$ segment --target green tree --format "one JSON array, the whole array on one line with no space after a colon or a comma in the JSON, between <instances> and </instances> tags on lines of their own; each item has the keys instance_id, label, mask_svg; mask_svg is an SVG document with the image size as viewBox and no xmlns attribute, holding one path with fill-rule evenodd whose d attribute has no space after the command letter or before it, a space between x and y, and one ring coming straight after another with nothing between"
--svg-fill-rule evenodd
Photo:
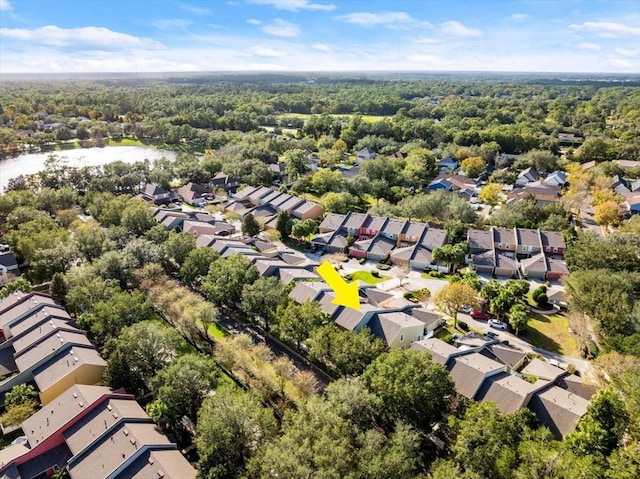
<instances>
[{"instance_id":1,"label":"green tree","mask_svg":"<svg viewBox=\"0 0 640 479\"><path fill-rule=\"evenodd\" d=\"M106 382L112 387L117 388L121 387L138 397L149 391L150 381L160 369L164 368L187 348L185 341L176 330L158 321L144 321L123 329L118 337L107 344L105 348L105 352L108 359L105 375Z\"/></svg>"},{"instance_id":2,"label":"green tree","mask_svg":"<svg viewBox=\"0 0 640 479\"><path fill-rule=\"evenodd\" d=\"M448 244L441 247L435 247L432 254L433 256L433 260L437 262L445 262L447 265L450 272L453 267L454 271L458 265L464 264L465 258L468 248L467 243L457 243L459 244L452 245Z\"/></svg>"},{"instance_id":3,"label":"green tree","mask_svg":"<svg viewBox=\"0 0 640 479\"><path fill-rule=\"evenodd\" d=\"M195 238L191 233L185 232L178 232L180 233L172 232L163 245L169 255L178 265L182 265L191 251L195 249Z\"/></svg>"},{"instance_id":4,"label":"green tree","mask_svg":"<svg viewBox=\"0 0 640 479\"><path fill-rule=\"evenodd\" d=\"M298 350L304 341L308 339L314 329L320 326L325 320L325 315L320 308L319 302L307 302L299 304L290 300L286 303L278 306L276 312L278 319L278 331L286 338L295 342Z\"/></svg>"},{"instance_id":5,"label":"green tree","mask_svg":"<svg viewBox=\"0 0 640 479\"><path fill-rule=\"evenodd\" d=\"M116 293L110 297L108 301L100 301L94 304L90 313L81 315L78 319L79 324L82 328L90 331L93 337L99 344L104 345L109 339L117 337L123 328L139 322L148 320L153 317L153 312L150 304L142 293L138 291L130 293L122 291Z\"/></svg>"},{"instance_id":6,"label":"green tree","mask_svg":"<svg viewBox=\"0 0 640 479\"><path fill-rule=\"evenodd\" d=\"M289 181L294 181L308 171L307 162L307 155L304 150L298 149L294 149L285 152L283 156L286 164L287 172L289 176Z\"/></svg>"},{"instance_id":7,"label":"green tree","mask_svg":"<svg viewBox=\"0 0 640 479\"><path fill-rule=\"evenodd\" d=\"M196 248L189 252L181 267L181 276L184 283L196 287L200 286L203 278L206 277L209 271L211 264L219 258L219 253L215 250L211 248Z\"/></svg>"},{"instance_id":8,"label":"green tree","mask_svg":"<svg viewBox=\"0 0 640 479\"><path fill-rule=\"evenodd\" d=\"M157 400L167 405L168 409L168 417L174 428L184 415L192 420L196 420L204 399L212 393L218 383L219 371L211 358L195 354L187 354L177 358L169 365L158 372L151 382Z\"/></svg>"},{"instance_id":9,"label":"green tree","mask_svg":"<svg viewBox=\"0 0 640 479\"><path fill-rule=\"evenodd\" d=\"M244 285L242 292L242 308L248 315L261 318L265 326L265 330L269 332L271 324L277 317L275 313L278 306L283 303L286 297L284 293L284 285L274 276L266 278L258 278L254 283Z\"/></svg>"},{"instance_id":10,"label":"green tree","mask_svg":"<svg viewBox=\"0 0 640 479\"><path fill-rule=\"evenodd\" d=\"M478 295L475 289L468 285L463 283L458 282L447 285L434 296L434 302L437 308L450 316L454 319L454 328L457 328L457 316L460 309L465 306L476 308L479 306L479 302Z\"/></svg>"},{"instance_id":11,"label":"green tree","mask_svg":"<svg viewBox=\"0 0 640 479\"><path fill-rule=\"evenodd\" d=\"M209 478L231 479L242 476L247 463L265 443L276 437L277 425L271 409L263 406L259 398L253 392L247 392L228 386L218 388L215 395L205 399L198 415L196 442L199 455L198 469L200 477Z\"/></svg>"},{"instance_id":12,"label":"green tree","mask_svg":"<svg viewBox=\"0 0 640 479\"><path fill-rule=\"evenodd\" d=\"M37 401L38 397L38 394L33 385L27 384L19 384L14 386L10 391L6 393L4 400L6 408L8 407L24 403L28 401Z\"/></svg>"},{"instance_id":13,"label":"green tree","mask_svg":"<svg viewBox=\"0 0 640 479\"><path fill-rule=\"evenodd\" d=\"M447 371L442 365L432 362L428 354L413 350L393 350L380 356L371 363L362 376L363 382L371 392L379 398L382 404L381 413L387 425L399 420L415 426L418 430L428 432L434 424L442 419L450 407L450 401L454 394L453 382Z\"/></svg>"},{"instance_id":14,"label":"green tree","mask_svg":"<svg viewBox=\"0 0 640 479\"><path fill-rule=\"evenodd\" d=\"M471 178L477 178L482 172L486 167L486 163L484 159L478 155L474 157L469 157L463 160L460 165L461 169L465 174L467 176Z\"/></svg>"},{"instance_id":15,"label":"green tree","mask_svg":"<svg viewBox=\"0 0 640 479\"><path fill-rule=\"evenodd\" d=\"M148 206L134 202L131 202L122 212L121 223L130 233L136 236L141 236L155 225L157 225Z\"/></svg>"},{"instance_id":16,"label":"green tree","mask_svg":"<svg viewBox=\"0 0 640 479\"><path fill-rule=\"evenodd\" d=\"M253 215L250 213L246 213L243 218L241 228L242 234L246 236L253 237L257 236L260 231L260 225Z\"/></svg>"},{"instance_id":17,"label":"green tree","mask_svg":"<svg viewBox=\"0 0 640 479\"><path fill-rule=\"evenodd\" d=\"M220 305L232 306L241 301L243 287L256 281L259 275L257 270L244 255L236 254L225 258L221 258L212 263L208 274L203 283L202 288L208 299Z\"/></svg>"},{"instance_id":18,"label":"green tree","mask_svg":"<svg viewBox=\"0 0 640 479\"><path fill-rule=\"evenodd\" d=\"M517 337L520 331L526 329L528 322L529 317L527 312L526 307L523 302L518 301L512 305L509 311L509 323L515 331Z\"/></svg>"},{"instance_id":19,"label":"green tree","mask_svg":"<svg viewBox=\"0 0 640 479\"><path fill-rule=\"evenodd\" d=\"M287 240L291 234L292 230L292 221L290 215L286 211L282 211L278 213L276 225L276 229L279 233L282 240Z\"/></svg>"}]
</instances>

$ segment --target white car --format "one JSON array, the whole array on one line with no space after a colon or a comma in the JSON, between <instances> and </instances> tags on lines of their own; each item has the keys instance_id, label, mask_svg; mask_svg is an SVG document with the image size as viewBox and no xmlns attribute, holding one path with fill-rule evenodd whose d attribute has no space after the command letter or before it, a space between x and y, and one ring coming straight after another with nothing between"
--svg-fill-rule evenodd
<instances>
[{"instance_id":1,"label":"white car","mask_svg":"<svg viewBox=\"0 0 640 479\"><path fill-rule=\"evenodd\" d=\"M507 330L509 326L505 323L501 321L493 319L492 319L490 320L489 321L489 327L496 329L503 330Z\"/></svg>"}]
</instances>

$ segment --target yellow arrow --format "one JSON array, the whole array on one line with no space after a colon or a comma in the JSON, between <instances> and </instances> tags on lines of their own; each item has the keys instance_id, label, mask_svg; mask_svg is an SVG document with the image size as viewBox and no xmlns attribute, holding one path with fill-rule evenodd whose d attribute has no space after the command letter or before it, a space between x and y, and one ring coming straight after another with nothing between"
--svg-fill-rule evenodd
<instances>
[{"instance_id":1,"label":"yellow arrow","mask_svg":"<svg viewBox=\"0 0 640 479\"><path fill-rule=\"evenodd\" d=\"M332 303L351 308L356 310L360 310L360 302L358 290L358 283L355 281L348 283L343 279L332 265L328 261L324 261L316 270L323 279L333 290L336 296Z\"/></svg>"}]
</instances>

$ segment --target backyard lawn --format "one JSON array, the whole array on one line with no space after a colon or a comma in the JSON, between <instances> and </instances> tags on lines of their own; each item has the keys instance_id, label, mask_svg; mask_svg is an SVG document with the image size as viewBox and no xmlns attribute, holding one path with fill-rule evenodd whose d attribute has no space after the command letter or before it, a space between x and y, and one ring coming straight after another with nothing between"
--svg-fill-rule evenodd
<instances>
[{"instance_id":1,"label":"backyard lawn","mask_svg":"<svg viewBox=\"0 0 640 479\"><path fill-rule=\"evenodd\" d=\"M365 283L370 285L374 285L391 278L390 276L382 275L379 277L374 277L371 272L367 271L357 271L349 274L353 280L359 280Z\"/></svg>"},{"instance_id":2,"label":"backyard lawn","mask_svg":"<svg viewBox=\"0 0 640 479\"><path fill-rule=\"evenodd\" d=\"M578 356L579 352L577 348L575 339L569 331L569 325L567 317L562 314L541 315L533 313L530 317L526 332L526 339L533 345L552 352L568 356Z\"/></svg>"}]
</instances>

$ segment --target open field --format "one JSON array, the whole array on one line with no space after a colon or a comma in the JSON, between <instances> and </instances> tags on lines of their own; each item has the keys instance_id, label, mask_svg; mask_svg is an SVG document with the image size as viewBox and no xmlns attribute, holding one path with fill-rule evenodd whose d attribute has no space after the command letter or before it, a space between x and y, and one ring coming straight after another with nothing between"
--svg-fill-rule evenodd
<instances>
[{"instance_id":1,"label":"open field","mask_svg":"<svg viewBox=\"0 0 640 479\"><path fill-rule=\"evenodd\" d=\"M312 115L313 116L321 116L319 115L306 114L296 113L292 113L288 114L283 114L275 115L276 118L295 118L302 119L306 121L310 119ZM386 116L365 115L361 115L362 120L365 122L371 123L383 120L392 117L388 115ZM351 118L355 114L329 114L329 116L347 118Z\"/></svg>"},{"instance_id":2,"label":"open field","mask_svg":"<svg viewBox=\"0 0 640 479\"><path fill-rule=\"evenodd\" d=\"M549 351L567 356L578 356L579 352L577 349L575 338L569 332L569 326L567 317L561 314L543 315L534 313L530 315L530 320L526 330L526 339L533 345Z\"/></svg>"},{"instance_id":3,"label":"open field","mask_svg":"<svg viewBox=\"0 0 640 479\"><path fill-rule=\"evenodd\" d=\"M370 285L374 285L391 278L390 276L380 275L380 277L374 277L371 272L367 271L357 271L349 274L353 280L359 280L365 283Z\"/></svg>"}]
</instances>

